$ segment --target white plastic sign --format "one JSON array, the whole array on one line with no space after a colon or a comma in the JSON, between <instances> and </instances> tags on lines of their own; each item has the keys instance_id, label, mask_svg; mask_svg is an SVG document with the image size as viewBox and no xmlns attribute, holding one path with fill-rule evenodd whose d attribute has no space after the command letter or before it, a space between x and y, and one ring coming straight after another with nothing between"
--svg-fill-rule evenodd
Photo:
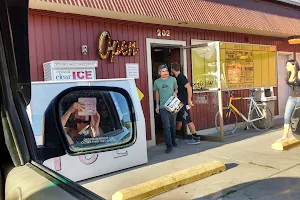
<instances>
[{"instance_id":1,"label":"white plastic sign","mask_svg":"<svg viewBox=\"0 0 300 200\"><path fill-rule=\"evenodd\" d=\"M96 72L95 68L99 65L97 61L85 61L87 60L82 61L78 60L74 61L70 60L55 60L53 61L47 62L43 64L44 70L44 80L47 81L63 81L84 80L91 80L96 79Z\"/></svg>"},{"instance_id":2,"label":"white plastic sign","mask_svg":"<svg viewBox=\"0 0 300 200\"><path fill-rule=\"evenodd\" d=\"M53 70L53 81L58 81L75 80L84 80L95 79L94 70L92 69L76 69L72 70L70 69L66 70L62 69L64 70Z\"/></svg>"}]
</instances>

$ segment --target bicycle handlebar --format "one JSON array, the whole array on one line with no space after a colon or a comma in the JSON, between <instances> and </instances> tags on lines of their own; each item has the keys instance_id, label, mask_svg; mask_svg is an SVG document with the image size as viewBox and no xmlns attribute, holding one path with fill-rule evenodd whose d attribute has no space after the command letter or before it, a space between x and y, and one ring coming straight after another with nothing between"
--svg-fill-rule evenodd
<instances>
[{"instance_id":1,"label":"bicycle handlebar","mask_svg":"<svg viewBox=\"0 0 300 200\"><path fill-rule=\"evenodd\" d=\"M230 97L234 98L233 93L235 92L231 91L226 91L226 93L228 96L229 97Z\"/></svg>"}]
</instances>

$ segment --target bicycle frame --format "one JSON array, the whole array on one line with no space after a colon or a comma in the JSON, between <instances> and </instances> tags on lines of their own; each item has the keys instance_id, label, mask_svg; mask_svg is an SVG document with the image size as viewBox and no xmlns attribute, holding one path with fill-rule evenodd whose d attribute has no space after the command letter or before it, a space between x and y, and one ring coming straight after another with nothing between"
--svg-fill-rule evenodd
<instances>
[{"instance_id":1,"label":"bicycle frame","mask_svg":"<svg viewBox=\"0 0 300 200\"><path fill-rule=\"evenodd\" d=\"M230 96L229 98L229 102L227 108L229 108L236 112L239 116L241 116L244 121L248 123L250 123L264 118L264 116L260 109L259 109L258 105L263 105L258 103L254 101L253 97L247 97L243 98L241 97L235 98ZM236 100L250 100L250 105L248 109L248 118L245 117L231 102ZM252 119L251 121L250 116L253 107L256 111L258 115L258 118ZM228 115L228 114L229 113L225 114ZM230 113L229 114L230 116Z\"/></svg>"}]
</instances>

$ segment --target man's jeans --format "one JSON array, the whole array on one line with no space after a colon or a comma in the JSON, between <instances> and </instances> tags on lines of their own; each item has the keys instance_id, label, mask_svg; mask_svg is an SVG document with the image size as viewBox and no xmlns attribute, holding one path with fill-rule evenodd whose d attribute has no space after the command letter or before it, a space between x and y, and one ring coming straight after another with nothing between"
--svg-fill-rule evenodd
<instances>
[{"instance_id":1,"label":"man's jeans","mask_svg":"<svg viewBox=\"0 0 300 200\"><path fill-rule=\"evenodd\" d=\"M166 144L167 148L171 148L173 147L173 143L175 143L176 125L176 115L174 115L165 109L161 108L163 109L160 109L161 121L162 119L163 126L164 140Z\"/></svg>"}]
</instances>

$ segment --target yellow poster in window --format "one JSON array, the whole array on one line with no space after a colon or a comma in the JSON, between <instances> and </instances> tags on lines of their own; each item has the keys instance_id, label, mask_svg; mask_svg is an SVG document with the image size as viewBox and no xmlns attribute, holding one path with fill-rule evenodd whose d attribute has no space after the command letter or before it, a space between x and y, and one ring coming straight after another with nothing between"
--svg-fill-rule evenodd
<instances>
[{"instance_id":1,"label":"yellow poster in window","mask_svg":"<svg viewBox=\"0 0 300 200\"><path fill-rule=\"evenodd\" d=\"M221 58L221 65L224 65L225 77L224 81L226 81L226 85L225 89L244 89L250 88L261 87L276 86L277 75L276 68L276 46L257 45L245 44L225 43L220 44L222 53L220 54ZM225 59L221 57L225 55Z\"/></svg>"},{"instance_id":2,"label":"yellow poster in window","mask_svg":"<svg viewBox=\"0 0 300 200\"><path fill-rule=\"evenodd\" d=\"M223 80L222 85L223 89L243 89L260 87L277 86L276 57L276 47L274 46L230 43L220 43L220 59L221 75ZM216 76L217 68L217 57L216 55L217 49L212 48L198 48L192 49L192 59L193 81L193 87L194 91L201 91L201 89L217 88L217 80Z\"/></svg>"},{"instance_id":3,"label":"yellow poster in window","mask_svg":"<svg viewBox=\"0 0 300 200\"><path fill-rule=\"evenodd\" d=\"M224 62L225 70L225 74L226 78L227 88L242 88L253 87L254 85L254 67L253 56L253 52L248 50L227 50L226 48L225 53L225 64Z\"/></svg>"},{"instance_id":4,"label":"yellow poster in window","mask_svg":"<svg viewBox=\"0 0 300 200\"><path fill-rule=\"evenodd\" d=\"M195 48L191 50L192 55L193 85L194 92L195 91L200 91L204 89L209 89L218 87L217 86L217 81L216 77L217 67L217 55L216 46L213 45L213 46L205 48Z\"/></svg>"}]
</instances>

